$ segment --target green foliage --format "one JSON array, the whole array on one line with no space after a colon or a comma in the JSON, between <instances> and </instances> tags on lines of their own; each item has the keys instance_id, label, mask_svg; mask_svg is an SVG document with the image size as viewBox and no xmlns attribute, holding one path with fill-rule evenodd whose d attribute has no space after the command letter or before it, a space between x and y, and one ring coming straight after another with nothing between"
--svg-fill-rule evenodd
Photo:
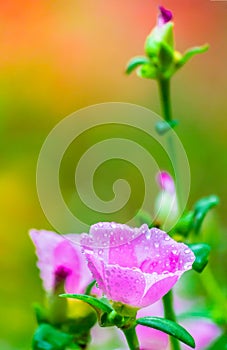
<instances>
[{"instance_id":1,"label":"green foliage","mask_svg":"<svg viewBox=\"0 0 227 350\"><path fill-rule=\"evenodd\" d=\"M126 67L126 73L129 74L141 65L148 63L149 63L149 59L145 57L135 57L131 59L128 63Z\"/></svg>"},{"instance_id":2,"label":"green foliage","mask_svg":"<svg viewBox=\"0 0 227 350\"><path fill-rule=\"evenodd\" d=\"M207 264L211 248L208 244L204 243L197 243L193 244L188 244L189 248L192 250L195 255L196 258L192 266L194 270L200 273L201 273Z\"/></svg>"},{"instance_id":3,"label":"green foliage","mask_svg":"<svg viewBox=\"0 0 227 350\"><path fill-rule=\"evenodd\" d=\"M37 329L34 335L32 345L33 350L65 350L66 347L72 345L73 340L73 336L58 330L49 324L43 323ZM75 347L73 344L74 348L75 349L79 349L79 347Z\"/></svg>"},{"instance_id":4,"label":"green foliage","mask_svg":"<svg viewBox=\"0 0 227 350\"><path fill-rule=\"evenodd\" d=\"M182 236L187 237L193 226L194 213L193 211L189 211L189 212L184 213L182 217L179 220L175 226L174 229L175 232L182 235Z\"/></svg>"},{"instance_id":5,"label":"green foliage","mask_svg":"<svg viewBox=\"0 0 227 350\"><path fill-rule=\"evenodd\" d=\"M97 315L100 326L104 327L112 326L113 324L108 318L109 316L114 310L110 305L107 299L106 298L98 299L92 296L79 294L63 294L59 296L66 298L70 298L80 300L86 303L92 307L95 311Z\"/></svg>"},{"instance_id":6,"label":"green foliage","mask_svg":"<svg viewBox=\"0 0 227 350\"><path fill-rule=\"evenodd\" d=\"M185 64L194 56L198 54L204 53L205 52L209 49L209 45L208 44L204 44L206 45L191 48L186 51L181 58L177 61L176 66L178 68L182 67Z\"/></svg>"},{"instance_id":7,"label":"green foliage","mask_svg":"<svg viewBox=\"0 0 227 350\"><path fill-rule=\"evenodd\" d=\"M222 334L220 337L215 340L216 341L212 343L207 349L208 350L227 350L227 334Z\"/></svg>"},{"instance_id":8,"label":"green foliage","mask_svg":"<svg viewBox=\"0 0 227 350\"><path fill-rule=\"evenodd\" d=\"M219 204L219 198L215 195L211 195L207 197L205 197L196 202L195 206L194 207L194 217L193 228L195 232L195 233L199 233L201 226L206 215L209 211L211 209L217 205Z\"/></svg>"},{"instance_id":9,"label":"green foliage","mask_svg":"<svg viewBox=\"0 0 227 350\"><path fill-rule=\"evenodd\" d=\"M151 317L147 316L149 317L145 317L137 319L136 322L138 324L152 328L159 330L174 337L193 348L195 348L195 343L193 338L188 332L188 331L178 324L170 320L158 317Z\"/></svg>"}]
</instances>

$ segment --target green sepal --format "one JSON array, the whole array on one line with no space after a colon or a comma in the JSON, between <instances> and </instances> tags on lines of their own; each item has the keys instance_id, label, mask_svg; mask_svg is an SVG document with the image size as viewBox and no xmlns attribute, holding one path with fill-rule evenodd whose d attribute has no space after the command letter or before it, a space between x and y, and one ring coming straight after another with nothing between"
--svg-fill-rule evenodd
<instances>
[{"instance_id":1,"label":"green sepal","mask_svg":"<svg viewBox=\"0 0 227 350\"><path fill-rule=\"evenodd\" d=\"M202 272L206 265L207 265L209 256L211 249L211 248L208 244L204 243L197 243L193 244L188 244L189 247L193 252L196 258L192 266L194 270L200 273Z\"/></svg>"},{"instance_id":2,"label":"green sepal","mask_svg":"<svg viewBox=\"0 0 227 350\"><path fill-rule=\"evenodd\" d=\"M143 224L147 224L149 228L153 227L153 222L151 217L149 213L143 210L139 210L135 217L136 222L140 227Z\"/></svg>"},{"instance_id":3,"label":"green sepal","mask_svg":"<svg viewBox=\"0 0 227 350\"><path fill-rule=\"evenodd\" d=\"M212 343L207 349L208 350L227 350L227 334L223 334L219 337L213 342Z\"/></svg>"},{"instance_id":4,"label":"green sepal","mask_svg":"<svg viewBox=\"0 0 227 350\"><path fill-rule=\"evenodd\" d=\"M187 237L193 226L194 214L193 210L188 212L184 213L182 217L181 217L177 223L174 228L174 232L179 234L185 237Z\"/></svg>"},{"instance_id":5,"label":"green sepal","mask_svg":"<svg viewBox=\"0 0 227 350\"><path fill-rule=\"evenodd\" d=\"M183 55L176 63L176 67L179 68L183 66L186 63L195 55L200 54L205 52L209 49L209 45L208 44L204 44L206 45L191 48L186 51Z\"/></svg>"},{"instance_id":6,"label":"green sepal","mask_svg":"<svg viewBox=\"0 0 227 350\"><path fill-rule=\"evenodd\" d=\"M196 202L195 206L194 207L194 222L193 226L195 233L198 233L200 231L202 223L205 217L209 210L219 204L219 198L215 195L211 195L207 197L205 197Z\"/></svg>"},{"instance_id":7,"label":"green sepal","mask_svg":"<svg viewBox=\"0 0 227 350\"><path fill-rule=\"evenodd\" d=\"M89 286L87 286L85 291L85 295L90 295L92 290L92 289L96 283L96 280L93 280L92 282L87 285Z\"/></svg>"},{"instance_id":8,"label":"green sepal","mask_svg":"<svg viewBox=\"0 0 227 350\"><path fill-rule=\"evenodd\" d=\"M178 324L170 320L158 317L153 317L147 316L149 317L145 317L137 319L136 322L137 324L145 326L159 330L174 337L178 339L182 342L193 348L195 348L195 342L193 338L188 332L188 331Z\"/></svg>"},{"instance_id":9,"label":"green sepal","mask_svg":"<svg viewBox=\"0 0 227 350\"><path fill-rule=\"evenodd\" d=\"M65 350L67 346L70 348L73 341L73 336L63 332L46 323L43 323L37 328L33 337L32 346L33 350ZM74 348L76 349L75 345Z\"/></svg>"},{"instance_id":10,"label":"green sepal","mask_svg":"<svg viewBox=\"0 0 227 350\"><path fill-rule=\"evenodd\" d=\"M135 57L131 59L128 63L126 67L126 74L129 74L141 65L145 64L149 64L149 59L145 57L137 56L139 57Z\"/></svg>"},{"instance_id":11,"label":"green sepal","mask_svg":"<svg viewBox=\"0 0 227 350\"><path fill-rule=\"evenodd\" d=\"M144 64L140 67L139 67L137 71L137 75L142 78L151 79L156 79L158 76L158 71L156 67L152 64L151 63L148 63Z\"/></svg>"},{"instance_id":12,"label":"green sepal","mask_svg":"<svg viewBox=\"0 0 227 350\"><path fill-rule=\"evenodd\" d=\"M157 132L159 135L163 135L168 132L168 131L172 129L179 124L179 121L177 120L172 120L168 122L166 121L160 121L156 123L155 128Z\"/></svg>"},{"instance_id":13,"label":"green sepal","mask_svg":"<svg viewBox=\"0 0 227 350\"><path fill-rule=\"evenodd\" d=\"M164 42L161 42L160 45L159 53L158 55L160 67L161 71L164 72L168 69L171 64L172 64L174 56L174 52L169 45Z\"/></svg>"},{"instance_id":14,"label":"green sepal","mask_svg":"<svg viewBox=\"0 0 227 350\"><path fill-rule=\"evenodd\" d=\"M80 300L90 305L96 312L99 317L104 313L110 313L114 310L113 309L108 303L108 300L103 298L102 299L98 299L92 296L80 294L62 294L59 296L66 298L70 298Z\"/></svg>"},{"instance_id":15,"label":"green sepal","mask_svg":"<svg viewBox=\"0 0 227 350\"><path fill-rule=\"evenodd\" d=\"M164 43L169 46L170 50L173 50L174 45L173 32L173 22L169 22L162 26L163 27L156 26L148 36L145 42L145 51L149 58L157 57L159 55L160 47L161 43Z\"/></svg>"}]
</instances>

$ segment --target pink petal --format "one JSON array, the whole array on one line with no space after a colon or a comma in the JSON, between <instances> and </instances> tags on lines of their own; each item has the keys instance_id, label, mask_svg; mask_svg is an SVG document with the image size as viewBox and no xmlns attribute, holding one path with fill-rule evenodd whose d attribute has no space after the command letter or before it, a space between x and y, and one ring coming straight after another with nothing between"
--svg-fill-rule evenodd
<instances>
[{"instance_id":1,"label":"pink petal","mask_svg":"<svg viewBox=\"0 0 227 350\"><path fill-rule=\"evenodd\" d=\"M38 230L33 229L28 232L33 242L36 247L36 252L38 257L38 261L37 265L40 270L40 275L42 279L45 290L49 292L53 289L55 280L54 272L55 268L53 252L57 245L64 240L61 236L53 232L49 231L42 230L38 231Z\"/></svg>"},{"instance_id":2,"label":"pink petal","mask_svg":"<svg viewBox=\"0 0 227 350\"><path fill-rule=\"evenodd\" d=\"M156 302L164 296L175 284L179 278L179 276L175 275L170 276L168 274L167 277L162 279L160 278L157 282L150 285L150 287L147 292L143 297L141 301L141 306L139 307L145 307L150 305Z\"/></svg>"},{"instance_id":3,"label":"pink petal","mask_svg":"<svg viewBox=\"0 0 227 350\"><path fill-rule=\"evenodd\" d=\"M173 194L175 193L175 185L173 180L171 176L168 172L163 171L159 173L158 173L157 177L157 181L161 189L168 192L168 193Z\"/></svg>"},{"instance_id":4,"label":"pink petal","mask_svg":"<svg viewBox=\"0 0 227 350\"><path fill-rule=\"evenodd\" d=\"M105 275L106 293L109 298L114 301L119 301L125 304L128 304L135 307L140 307L141 299L143 295L145 287L145 280L143 274L139 270L117 266L105 265Z\"/></svg>"},{"instance_id":5,"label":"pink petal","mask_svg":"<svg viewBox=\"0 0 227 350\"><path fill-rule=\"evenodd\" d=\"M159 6L160 13L158 17L158 26L162 26L172 20L173 16L171 11L166 9L162 6Z\"/></svg>"},{"instance_id":6,"label":"pink petal","mask_svg":"<svg viewBox=\"0 0 227 350\"><path fill-rule=\"evenodd\" d=\"M65 277L65 287L67 292L78 293L83 292L85 288L91 281L92 277L87 265L85 258L82 253L80 246L74 244L69 240L67 235L61 236L51 231L39 230L41 231L31 230L29 233L32 240L35 245L38 258L37 266L39 267L44 289L48 292L52 292L55 286L56 280L61 274L63 281Z\"/></svg>"}]
</instances>

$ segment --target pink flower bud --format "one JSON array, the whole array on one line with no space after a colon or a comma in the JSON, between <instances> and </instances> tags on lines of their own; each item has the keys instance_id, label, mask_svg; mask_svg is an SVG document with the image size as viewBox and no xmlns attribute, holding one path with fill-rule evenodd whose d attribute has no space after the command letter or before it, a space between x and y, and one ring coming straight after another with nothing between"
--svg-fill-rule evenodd
<instances>
[{"instance_id":1,"label":"pink flower bud","mask_svg":"<svg viewBox=\"0 0 227 350\"><path fill-rule=\"evenodd\" d=\"M37 265L40 270L40 275L42 279L44 288L48 292L53 292L61 282L65 285L65 291L68 293L83 293L87 285L91 282L92 278L91 274L87 266L85 258L81 252L80 247L67 239L67 235L61 236L53 232L42 230L38 231L33 229L29 233L32 240L36 248L36 252L38 257L38 261Z\"/></svg>"}]
</instances>

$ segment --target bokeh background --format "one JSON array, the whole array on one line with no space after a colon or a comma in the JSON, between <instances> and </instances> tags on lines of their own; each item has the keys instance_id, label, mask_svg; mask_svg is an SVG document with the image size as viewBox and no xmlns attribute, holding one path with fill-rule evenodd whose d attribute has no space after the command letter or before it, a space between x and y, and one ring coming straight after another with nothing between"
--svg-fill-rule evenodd
<instances>
[{"instance_id":1,"label":"bokeh background","mask_svg":"<svg viewBox=\"0 0 227 350\"><path fill-rule=\"evenodd\" d=\"M143 54L144 39L155 24L158 1L154 0L38 0L1 0L0 5L0 121L1 167L0 178L1 204L0 236L1 289L0 304L1 311L0 326L0 348L5 350L28 349L35 325L32 307L33 301L42 301L43 293L35 264L36 260L33 247L27 233L30 227L52 229L44 215L38 201L35 176L37 159L41 146L51 129L62 119L79 108L102 102L119 101L138 104L160 112L157 88L155 82L138 79L135 74L129 77L124 75L125 63L133 56ZM192 179L189 208L199 197L214 193L220 196L221 204L215 214L221 224L216 224L216 228L210 232L211 237L220 235L222 251L215 245L213 260L224 289L223 277L225 270L225 228L227 224L226 209L227 188L226 183L227 161L227 97L227 72L226 68L227 56L227 1L193 0L163 0L162 5L173 10L174 14L176 40L178 50L183 51L190 46L210 43L210 49L207 53L196 57L174 77L172 87L174 117L181 120L177 132L184 145L190 162Z\"/></svg>"}]
</instances>

